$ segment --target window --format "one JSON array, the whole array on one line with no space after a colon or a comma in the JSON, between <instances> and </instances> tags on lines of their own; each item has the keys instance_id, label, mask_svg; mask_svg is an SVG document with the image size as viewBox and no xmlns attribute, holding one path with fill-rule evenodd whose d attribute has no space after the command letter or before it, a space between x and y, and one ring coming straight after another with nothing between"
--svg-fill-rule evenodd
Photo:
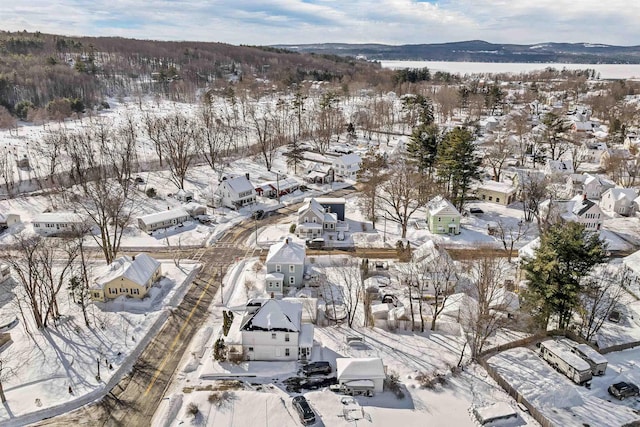
<instances>
[{"instance_id":1,"label":"window","mask_svg":"<svg viewBox=\"0 0 640 427\"><path fill-rule=\"evenodd\" d=\"M94 298L98 298L100 297L100 293L98 292L94 292L93 294Z\"/></svg>"},{"instance_id":2,"label":"window","mask_svg":"<svg viewBox=\"0 0 640 427\"><path fill-rule=\"evenodd\" d=\"M271 336L272 339L276 339L276 333L272 333Z\"/></svg>"},{"instance_id":3,"label":"window","mask_svg":"<svg viewBox=\"0 0 640 427\"><path fill-rule=\"evenodd\" d=\"M289 283L290 285L294 285L295 283L295 276L290 276L289 279Z\"/></svg>"},{"instance_id":4,"label":"window","mask_svg":"<svg viewBox=\"0 0 640 427\"><path fill-rule=\"evenodd\" d=\"M489 196L488 199L490 201L492 201L493 197L491 196Z\"/></svg>"},{"instance_id":5,"label":"window","mask_svg":"<svg viewBox=\"0 0 640 427\"><path fill-rule=\"evenodd\" d=\"M295 271L295 265L289 265L289 271L290 273L294 273Z\"/></svg>"},{"instance_id":6,"label":"window","mask_svg":"<svg viewBox=\"0 0 640 427\"><path fill-rule=\"evenodd\" d=\"M290 350L289 348L285 348L285 356L290 356Z\"/></svg>"},{"instance_id":7,"label":"window","mask_svg":"<svg viewBox=\"0 0 640 427\"><path fill-rule=\"evenodd\" d=\"M496 200L497 204L498 203L500 202L500 198L497 197Z\"/></svg>"},{"instance_id":8,"label":"window","mask_svg":"<svg viewBox=\"0 0 640 427\"><path fill-rule=\"evenodd\" d=\"M483 194L482 196L482 200L485 200L486 199L486 195Z\"/></svg>"},{"instance_id":9,"label":"window","mask_svg":"<svg viewBox=\"0 0 640 427\"><path fill-rule=\"evenodd\" d=\"M248 347L248 351L251 352L253 351L253 347Z\"/></svg>"},{"instance_id":10,"label":"window","mask_svg":"<svg viewBox=\"0 0 640 427\"><path fill-rule=\"evenodd\" d=\"M117 289L111 288L109 288L109 293L112 294L117 294Z\"/></svg>"},{"instance_id":11,"label":"window","mask_svg":"<svg viewBox=\"0 0 640 427\"><path fill-rule=\"evenodd\" d=\"M276 264L276 272L281 272L282 269L280 264Z\"/></svg>"},{"instance_id":12,"label":"window","mask_svg":"<svg viewBox=\"0 0 640 427\"><path fill-rule=\"evenodd\" d=\"M285 342L289 342L290 341L290 337L289 334L285 334Z\"/></svg>"}]
</instances>

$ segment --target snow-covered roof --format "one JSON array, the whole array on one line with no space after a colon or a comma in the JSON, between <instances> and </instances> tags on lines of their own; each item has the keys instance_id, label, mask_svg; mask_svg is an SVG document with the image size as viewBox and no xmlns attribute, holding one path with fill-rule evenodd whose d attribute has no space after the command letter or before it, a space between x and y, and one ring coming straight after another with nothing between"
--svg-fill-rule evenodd
<instances>
[{"instance_id":1,"label":"snow-covered roof","mask_svg":"<svg viewBox=\"0 0 640 427\"><path fill-rule=\"evenodd\" d=\"M640 250L639 250L623 258L623 263L637 275L640 276Z\"/></svg>"},{"instance_id":2,"label":"snow-covered roof","mask_svg":"<svg viewBox=\"0 0 640 427\"><path fill-rule=\"evenodd\" d=\"M499 192L507 194L515 192L516 188L512 185L508 183L489 180L490 181L483 181L478 187L478 189L483 189L491 191Z\"/></svg>"},{"instance_id":3,"label":"snow-covered roof","mask_svg":"<svg viewBox=\"0 0 640 427\"><path fill-rule=\"evenodd\" d=\"M592 207L597 206L596 203L581 195L577 195L571 200L574 202L573 206L571 210L572 213L579 217L591 209Z\"/></svg>"},{"instance_id":4,"label":"snow-covered roof","mask_svg":"<svg viewBox=\"0 0 640 427\"><path fill-rule=\"evenodd\" d=\"M11 215L19 218L19 216L18 214L6 213L0 213L0 223L6 223Z\"/></svg>"},{"instance_id":5,"label":"snow-covered roof","mask_svg":"<svg viewBox=\"0 0 640 427\"><path fill-rule=\"evenodd\" d=\"M312 348L313 346L314 329L314 325L309 323L301 324L301 329L298 342L298 346L304 348Z\"/></svg>"},{"instance_id":6,"label":"snow-covered roof","mask_svg":"<svg viewBox=\"0 0 640 427\"><path fill-rule=\"evenodd\" d=\"M346 204L346 199L344 198L335 198L323 197L319 197L314 199L322 205L327 204ZM305 201L306 201L310 199L305 199Z\"/></svg>"},{"instance_id":7,"label":"snow-covered roof","mask_svg":"<svg viewBox=\"0 0 640 427\"><path fill-rule=\"evenodd\" d=\"M35 216L32 222L35 223L63 223L65 224L74 223L78 224L83 222L83 217L79 214L72 212L49 212L47 213L41 213Z\"/></svg>"},{"instance_id":8,"label":"snow-covered roof","mask_svg":"<svg viewBox=\"0 0 640 427\"><path fill-rule=\"evenodd\" d=\"M243 175L231 178L224 180L231 189L238 194L244 192L249 191L253 191L254 187L246 176Z\"/></svg>"},{"instance_id":9,"label":"snow-covered roof","mask_svg":"<svg viewBox=\"0 0 640 427\"><path fill-rule=\"evenodd\" d=\"M304 264L306 253L305 247L300 244L293 242L289 237L281 242L271 245L265 261L268 263L277 263L300 264Z\"/></svg>"},{"instance_id":10,"label":"snow-covered roof","mask_svg":"<svg viewBox=\"0 0 640 427\"><path fill-rule=\"evenodd\" d=\"M629 188L611 188L604 192L609 193L614 200L618 201L623 199L627 199L632 202L638 195L637 189Z\"/></svg>"},{"instance_id":11,"label":"snow-covered roof","mask_svg":"<svg viewBox=\"0 0 640 427\"><path fill-rule=\"evenodd\" d=\"M277 280L281 281L284 280L284 274L282 273L272 272L274 273L268 273L265 275L265 279L268 280Z\"/></svg>"},{"instance_id":12,"label":"snow-covered roof","mask_svg":"<svg viewBox=\"0 0 640 427\"><path fill-rule=\"evenodd\" d=\"M253 330L299 332L301 324L302 304L279 300L269 299L252 315L247 318L242 326L242 330L252 331Z\"/></svg>"},{"instance_id":13,"label":"snow-covered roof","mask_svg":"<svg viewBox=\"0 0 640 427\"><path fill-rule=\"evenodd\" d=\"M148 225L161 222L169 221L180 218L185 217L189 217L189 215L185 209L181 208L176 208L178 209L173 209L159 212L138 217L138 220L141 220L144 224Z\"/></svg>"},{"instance_id":14,"label":"snow-covered roof","mask_svg":"<svg viewBox=\"0 0 640 427\"><path fill-rule=\"evenodd\" d=\"M348 165L359 164L362 162L361 158L358 154L354 153L350 153L352 154L346 154L339 157L334 160L334 163L341 163L348 166Z\"/></svg>"},{"instance_id":15,"label":"snow-covered roof","mask_svg":"<svg viewBox=\"0 0 640 427\"><path fill-rule=\"evenodd\" d=\"M338 380L366 380L384 378L386 377L383 363L381 358L336 358L336 370Z\"/></svg>"},{"instance_id":16,"label":"snow-covered roof","mask_svg":"<svg viewBox=\"0 0 640 427\"><path fill-rule=\"evenodd\" d=\"M313 198L309 199L305 199L305 203L298 209L298 214L301 214L309 209L310 209L319 216L321 217L324 213L324 209L320 203L316 200L316 199Z\"/></svg>"},{"instance_id":17,"label":"snow-covered roof","mask_svg":"<svg viewBox=\"0 0 640 427\"><path fill-rule=\"evenodd\" d=\"M428 202L427 207L430 215L461 215L458 211L448 200L443 197L439 195L434 198Z\"/></svg>"},{"instance_id":18,"label":"snow-covered roof","mask_svg":"<svg viewBox=\"0 0 640 427\"><path fill-rule=\"evenodd\" d=\"M143 287L154 274L160 266L160 263L147 254L141 253L133 258L128 256L123 256L113 261L110 265L103 267L94 280L94 287L102 288L107 283L117 278L124 277Z\"/></svg>"}]
</instances>

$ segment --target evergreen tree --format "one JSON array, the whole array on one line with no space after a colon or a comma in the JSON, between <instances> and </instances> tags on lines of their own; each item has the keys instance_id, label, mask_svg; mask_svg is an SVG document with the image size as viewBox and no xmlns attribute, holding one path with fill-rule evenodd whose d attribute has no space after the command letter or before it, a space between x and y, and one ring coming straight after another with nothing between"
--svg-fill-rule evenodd
<instances>
[{"instance_id":1,"label":"evergreen tree","mask_svg":"<svg viewBox=\"0 0 640 427\"><path fill-rule=\"evenodd\" d=\"M434 124L421 124L414 128L408 144L407 149L410 158L414 160L419 169L422 173L426 173L431 176L436 160L438 147L441 137L438 126Z\"/></svg>"},{"instance_id":2,"label":"evergreen tree","mask_svg":"<svg viewBox=\"0 0 640 427\"><path fill-rule=\"evenodd\" d=\"M437 174L447 187L452 202L458 210L462 210L466 199L466 194L470 187L472 182L480 178L480 168L481 160L476 153L476 148L473 142L473 134L467 130L460 127L457 127L445 134L437 150Z\"/></svg>"},{"instance_id":3,"label":"evergreen tree","mask_svg":"<svg viewBox=\"0 0 640 427\"><path fill-rule=\"evenodd\" d=\"M305 149L304 149L297 136L293 136L290 142L287 146L287 150L284 154L286 158L286 162L287 166L294 169L294 174L297 174L297 168L304 160Z\"/></svg>"},{"instance_id":4,"label":"evergreen tree","mask_svg":"<svg viewBox=\"0 0 640 427\"><path fill-rule=\"evenodd\" d=\"M607 256L606 244L600 240L599 235L595 233L586 232L583 225L575 222L569 222L553 226L541 236L539 248L535 252L534 257L525 261L523 268L529 283L526 299L529 308L537 319L542 327L546 329L551 316L557 316L559 329L564 329L568 327L575 310L581 302L579 298L585 287L585 279L597 264L604 262Z\"/></svg>"}]
</instances>

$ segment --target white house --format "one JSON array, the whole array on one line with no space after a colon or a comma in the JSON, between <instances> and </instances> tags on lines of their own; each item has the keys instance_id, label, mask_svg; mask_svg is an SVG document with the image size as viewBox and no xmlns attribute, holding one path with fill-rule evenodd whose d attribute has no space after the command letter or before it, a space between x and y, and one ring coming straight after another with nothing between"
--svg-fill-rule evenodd
<instances>
[{"instance_id":1,"label":"white house","mask_svg":"<svg viewBox=\"0 0 640 427\"><path fill-rule=\"evenodd\" d=\"M550 175L565 175L572 174L575 172L571 161L563 160L554 160L548 159L544 169L545 174Z\"/></svg>"},{"instance_id":2,"label":"white house","mask_svg":"<svg viewBox=\"0 0 640 427\"><path fill-rule=\"evenodd\" d=\"M182 208L175 209L159 212L143 216L137 218L138 222L138 226L140 230L149 233L159 229L167 228L173 226L179 225L190 219L189 212Z\"/></svg>"},{"instance_id":3,"label":"white house","mask_svg":"<svg viewBox=\"0 0 640 427\"><path fill-rule=\"evenodd\" d=\"M324 207L315 199L311 198L298 209L298 219L296 229L296 233L299 238L310 239L321 237L324 232L336 232L338 224L338 217L336 212L326 212Z\"/></svg>"},{"instance_id":4,"label":"white house","mask_svg":"<svg viewBox=\"0 0 640 427\"><path fill-rule=\"evenodd\" d=\"M482 200L492 202L506 206L512 203L516 200L516 187L510 183L489 180L487 181L483 181L476 189L477 196Z\"/></svg>"},{"instance_id":5,"label":"white house","mask_svg":"<svg viewBox=\"0 0 640 427\"><path fill-rule=\"evenodd\" d=\"M582 145L580 151L580 155L583 161L590 163L600 164L602 156L608 149L606 142L599 141L595 140L585 141Z\"/></svg>"},{"instance_id":6,"label":"white house","mask_svg":"<svg viewBox=\"0 0 640 427\"><path fill-rule=\"evenodd\" d=\"M262 304L255 312L247 311L242 317L237 315L230 329L239 328L239 334L230 332L228 344L233 345L241 345L243 354L247 360L278 361L305 359L309 357L313 343L313 324L302 324L302 304L283 300L267 299ZM236 318L241 319L236 323Z\"/></svg>"},{"instance_id":7,"label":"white house","mask_svg":"<svg viewBox=\"0 0 640 427\"><path fill-rule=\"evenodd\" d=\"M624 216L629 216L635 214L635 206L634 201L638 196L638 191L631 188L610 188L603 193L600 202L600 207L605 211L617 213Z\"/></svg>"},{"instance_id":8,"label":"white house","mask_svg":"<svg viewBox=\"0 0 640 427\"><path fill-rule=\"evenodd\" d=\"M334 180L336 175L334 169L331 165L319 163L319 162L310 161L304 165L304 178L306 182L318 184L323 184L332 183Z\"/></svg>"},{"instance_id":9,"label":"white house","mask_svg":"<svg viewBox=\"0 0 640 427\"><path fill-rule=\"evenodd\" d=\"M355 180L356 178L362 162L362 160L358 154L353 153L349 154L346 154L336 158L332 162L332 167L335 172L336 176L348 179L352 179Z\"/></svg>"},{"instance_id":10,"label":"white house","mask_svg":"<svg viewBox=\"0 0 640 427\"><path fill-rule=\"evenodd\" d=\"M219 206L223 206L232 209L238 209L256 202L256 191L247 176L242 175L235 177L227 177L223 178L215 192L215 197Z\"/></svg>"},{"instance_id":11,"label":"white house","mask_svg":"<svg viewBox=\"0 0 640 427\"><path fill-rule=\"evenodd\" d=\"M599 200L601 196L607 189L615 187L615 183L605 178L587 173L582 174L574 174L567 178L567 183L569 191L574 195L577 194L586 195L588 199Z\"/></svg>"},{"instance_id":12,"label":"white house","mask_svg":"<svg viewBox=\"0 0 640 427\"><path fill-rule=\"evenodd\" d=\"M0 230L6 229L11 226L20 222L20 217L18 214L6 213L8 214L0 213Z\"/></svg>"},{"instance_id":13,"label":"white house","mask_svg":"<svg viewBox=\"0 0 640 427\"><path fill-rule=\"evenodd\" d=\"M381 358L336 358L336 369L338 382L341 386L348 387L353 386L361 388L370 387L374 392L379 393L383 391L384 380L386 376L385 368Z\"/></svg>"},{"instance_id":14,"label":"white house","mask_svg":"<svg viewBox=\"0 0 640 427\"><path fill-rule=\"evenodd\" d=\"M93 283L90 287L90 295L93 300L104 301L123 295L132 298L140 299L146 296L153 283L159 279L162 274L161 268L161 264L149 255L142 253L133 257L125 256L116 259L109 265L99 269Z\"/></svg>"},{"instance_id":15,"label":"white house","mask_svg":"<svg viewBox=\"0 0 640 427\"><path fill-rule=\"evenodd\" d=\"M546 200L540 204L540 209L543 217L548 215L551 221L555 223L561 221L577 222L584 225L586 231L597 231L601 228L604 216L598 204L590 200L584 195L578 195L569 200ZM553 210L549 213L549 209Z\"/></svg>"},{"instance_id":16,"label":"white house","mask_svg":"<svg viewBox=\"0 0 640 427\"><path fill-rule=\"evenodd\" d=\"M267 255L265 263L266 264L267 274L276 273L280 273L283 275L282 279L284 285L301 287L304 273L304 266L306 254L306 250L304 246L288 238L271 246ZM277 278L273 277L274 281Z\"/></svg>"},{"instance_id":17,"label":"white house","mask_svg":"<svg viewBox=\"0 0 640 427\"><path fill-rule=\"evenodd\" d=\"M79 214L72 212L51 212L47 213L42 213L35 216L32 222L35 231L39 234L49 236L67 234L80 232L84 232L85 224L84 218Z\"/></svg>"}]
</instances>

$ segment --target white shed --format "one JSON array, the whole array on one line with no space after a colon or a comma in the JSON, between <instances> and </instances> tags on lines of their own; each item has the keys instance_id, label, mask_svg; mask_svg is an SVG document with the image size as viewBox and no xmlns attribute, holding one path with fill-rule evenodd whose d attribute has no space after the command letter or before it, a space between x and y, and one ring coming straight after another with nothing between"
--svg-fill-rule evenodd
<instances>
[{"instance_id":1,"label":"white shed","mask_svg":"<svg viewBox=\"0 0 640 427\"><path fill-rule=\"evenodd\" d=\"M337 380L340 385L348 387L350 383L365 381L372 381L375 392L382 392L384 381L386 375L384 366L381 358L336 358L336 364Z\"/></svg>"}]
</instances>

